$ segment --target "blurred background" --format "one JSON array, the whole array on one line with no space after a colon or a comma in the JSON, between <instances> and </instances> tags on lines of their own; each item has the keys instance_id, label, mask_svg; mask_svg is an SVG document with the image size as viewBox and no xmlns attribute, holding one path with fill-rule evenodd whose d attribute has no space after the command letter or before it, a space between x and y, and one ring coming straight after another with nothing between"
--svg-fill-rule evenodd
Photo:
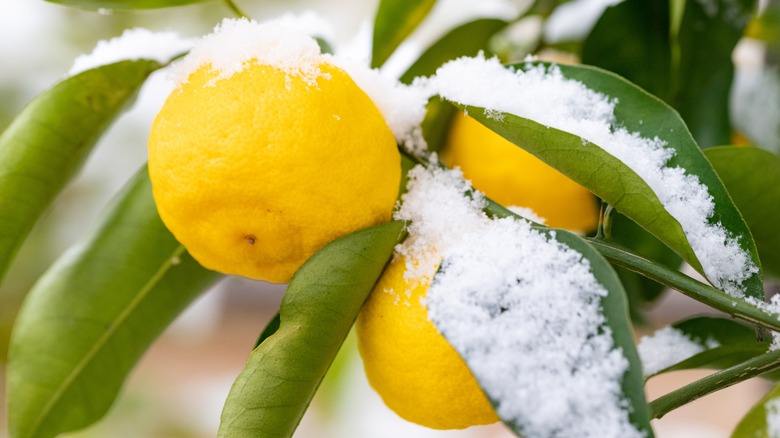
<instances>
[{"instance_id":1,"label":"blurred background","mask_svg":"<svg viewBox=\"0 0 780 438\"><path fill-rule=\"evenodd\" d=\"M69 437L215 437L221 408L233 380L241 370L260 332L277 310L285 287L229 277L195 303L162 337L142 359L110 414L98 425ZM0 131L36 95L66 76L77 55L90 52L99 40L119 36L125 28L142 27L153 30L172 30L187 38L208 33L230 11L218 2L161 10L127 13L81 11L38 0L6 1L0 16ZM26 292L55 259L96 223L97 217L110 198L145 161L147 133L153 117L171 88L160 72L143 89L135 106L120 118L101 141L85 167L36 226L0 288L0 369L4 365L10 329ZM304 437L512 437L501 425L446 432L431 431L405 422L385 407L366 382L353 337L349 338L295 436ZM733 54L738 67L733 90L734 125L754 142L776 152L780 144L776 117L767 117L766 113L780 114L780 80L761 43L745 39ZM654 424L660 437L725 437L748 409L770 388L764 381L756 380L714 394L676 411ZM313 10L333 24L335 45L368 48L368 29L377 1L355 0L245 0L238 4L258 22L288 12ZM497 44L510 57L520 60L542 35L551 40L582 38L610 0L580 0L571 2L571 11L552 17L545 28L539 20L529 19L510 29ZM507 1L474 2L453 0L440 1L433 18L415 36L422 47L445 25L482 7L484 15L505 13ZM647 326L640 335L689 314L709 313L708 309L669 291L646 315ZM650 400L708 372L688 371L667 374L652 380L647 390ZM6 436L4 400L0 400L0 437ZM387 68L403 68L403 55ZM415 53L414 44L404 47L405 53ZM520 1L511 6L520 10L526 2Z\"/></svg>"}]
</instances>

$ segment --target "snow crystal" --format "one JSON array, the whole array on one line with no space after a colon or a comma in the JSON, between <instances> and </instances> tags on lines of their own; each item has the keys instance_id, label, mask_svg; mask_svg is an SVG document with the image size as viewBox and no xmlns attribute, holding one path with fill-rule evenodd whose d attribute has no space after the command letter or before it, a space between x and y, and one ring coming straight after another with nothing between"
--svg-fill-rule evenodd
<instances>
[{"instance_id":1,"label":"snow crystal","mask_svg":"<svg viewBox=\"0 0 780 438\"><path fill-rule=\"evenodd\" d=\"M419 280L428 276L432 266L438 265L445 250L455 242L465 230L482 227L488 219L481 211L487 204L482 194L473 190L470 182L464 180L460 170L426 169L421 166L417 166L409 172L408 192L403 195L401 207L393 217L398 220L409 221L409 235L405 241L397 247L396 252L407 259L407 270L405 276L410 280ZM471 197L464 197L464 193L471 193Z\"/></svg>"},{"instance_id":2,"label":"snow crystal","mask_svg":"<svg viewBox=\"0 0 780 438\"><path fill-rule=\"evenodd\" d=\"M93 68L124 60L131 60L146 59L155 60L161 63L167 63L174 57L191 49L194 43L193 39L183 39L174 32L153 32L142 28L126 29L121 36L109 40L99 41L91 53L82 55L76 58L69 72L70 76Z\"/></svg>"},{"instance_id":3,"label":"snow crystal","mask_svg":"<svg viewBox=\"0 0 780 438\"><path fill-rule=\"evenodd\" d=\"M186 57L174 64L173 76L179 84L186 82L190 74L207 64L220 73L214 82L231 77L251 63L270 65L302 80L314 87L318 78L327 77L319 68L324 62L345 70L356 83L373 101L384 117L399 143L405 144L412 150L422 150L425 146L420 127L425 114L428 95L419 89L401 84L396 80L384 77L367 66L349 58L320 53L320 48L313 36L330 35L328 25L311 13L299 16L287 15L277 19L261 23L244 19L226 19L216 27L213 33L202 38Z\"/></svg>"},{"instance_id":4,"label":"snow crystal","mask_svg":"<svg viewBox=\"0 0 780 438\"><path fill-rule=\"evenodd\" d=\"M538 216L536 212L531 209L527 207L515 206L507 206L506 208L513 213L522 217L528 220L542 225L546 223L546 219L542 217Z\"/></svg>"},{"instance_id":5,"label":"snow crystal","mask_svg":"<svg viewBox=\"0 0 780 438\"><path fill-rule=\"evenodd\" d=\"M766 402L765 405L766 414L767 434L769 438L780 438L780 398L776 398Z\"/></svg>"},{"instance_id":6,"label":"snow crystal","mask_svg":"<svg viewBox=\"0 0 780 438\"><path fill-rule=\"evenodd\" d=\"M759 271L749 256L739 245L738 239L734 237L719 223L713 225L709 222L715 207L712 196L695 175L686 174L684 169L665 167L675 151L659 138L648 139L619 126L614 115L616 100L587 88L582 83L564 78L557 65L548 69L543 66L532 67L526 72L513 72L501 65L499 61L478 56L474 58L460 58L441 67L433 77L417 81L416 85L457 103L482 107L491 112L502 111L533 120L544 125L572 133L601 147L631 168L649 185L667 211L679 222L707 277L713 284L734 296L743 296L743 282Z\"/></svg>"},{"instance_id":7,"label":"snow crystal","mask_svg":"<svg viewBox=\"0 0 780 438\"><path fill-rule=\"evenodd\" d=\"M408 239L397 250L406 257L410 277L425 275L431 263L442 263L441 270L434 278L426 299L429 318L465 360L503 419L518 425L526 437L574 436L591 437L640 437L644 435L629 422L629 405L622 395L621 382L629 364L615 344L600 307L600 300L608 294L592 274L589 262L576 251L533 229L528 221L511 218L492 220L483 213L484 198L464 180L459 170L425 169L418 166L410 172L409 189L395 218L411 221ZM415 257L421 257L426 261L417 264Z\"/></svg>"},{"instance_id":8,"label":"snow crystal","mask_svg":"<svg viewBox=\"0 0 780 438\"><path fill-rule=\"evenodd\" d=\"M201 38L187 56L173 65L172 75L179 84L186 83L190 75L201 67L208 65L219 74L216 80L229 78L242 70L252 61L262 65L271 65L293 76L299 77L310 85L316 85L316 79L322 75L319 66L323 61L319 46L315 39L300 29L305 25L310 25L308 19L299 25L292 16L286 16L279 19L266 22L261 24L247 19L225 19L215 27L214 32Z\"/></svg>"},{"instance_id":9,"label":"snow crystal","mask_svg":"<svg viewBox=\"0 0 780 438\"><path fill-rule=\"evenodd\" d=\"M645 376L651 376L662 370L685 360L708 349L719 347L719 343L714 339L708 339L705 345L693 340L683 332L670 326L656 331L653 335L643 337L638 344L638 349L643 365Z\"/></svg>"}]
</instances>

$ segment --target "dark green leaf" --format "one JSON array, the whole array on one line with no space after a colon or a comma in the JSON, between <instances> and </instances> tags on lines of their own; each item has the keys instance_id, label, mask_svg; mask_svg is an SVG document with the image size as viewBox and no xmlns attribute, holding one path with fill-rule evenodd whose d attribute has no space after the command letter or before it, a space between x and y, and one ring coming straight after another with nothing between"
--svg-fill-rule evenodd
<instances>
[{"instance_id":1,"label":"dark green leaf","mask_svg":"<svg viewBox=\"0 0 780 438\"><path fill-rule=\"evenodd\" d=\"M374 23L371 68L381 67L403 41L407 37L412 33L428 14L437 0L380 0Z\"/></svg>"},{"instance_id":2,"label":"dark green leaf","mask_svg":"<svg viewBox=\"0 0 780 438\"><path fill-rule=\"evenodd\" d=\"M457 113L458 109L438 97L434 97L429 100L426 109L426 115L421 125L422 133L429 151L438 152L444 148L449 137L449 132L452 119Z\"/></svg>"},{"instance_id":3,"label":"dark green leaf","mask_svg":"<svg viewBox=\"0 0 780 438\"><path fill-rule=\"evenodd\" d=\"M608 8L601 17L582 46L582 63L600 67L620 75L638 85L652 94L668 102L670 101L671 57L669 7L669 1L626 0Z\"/></svg>"},{"instance_id":4,"label":"dark green leaf","mask_svg":"<svg viewBox=\"0 0 780 438\"><path fill-rule=\"evenodd\" d=\"M152 342L184 309L221 276L203 268L189 256L160 221L152 198L150 181L144 167L117 198L98 229L64 254L37 283L26 299L14 328L9 355L8 376L8 399L10 431L14 438L50 437L90 425L106 414L131 369Z\"/></svg>"},{"instance_id":5,"label":"dark green leaf","mask_svg":"<svg viewBox=\"0 0 780 438\"><path fill-rule=\"evenodd\" d=\"M678 269L682 261L680 257L659 240L622 214L614 213L612 219L611 240L631 250L642 257L658 262L672 269ZM615 267L626 289L632 311L632 318L639 317L639 309L646 307L647 303L651 303L661 296L664 286L654 281L623 268Z\"/></svg>"},{"instance_id":6,"label":"dark green leaf","mask_svg":"<svg viewBox=\"0 0 780 438\"><path fill-rule=\"evenodd\" d=\"M160 67L157 62L143 60L120 62L90 70L66 79L40 95L29 104L0 136L0 225L0 280L5 273L21 245L38 218L68 181L80 168L100 136L142 85L148 75Z\"/></svg>"},{"instance_id":7,"label":"dark green leaf","mask_svg":"<svg viewBox=\"0 0 780 438\"><path fill-rule=\"evenodd\" d=\"M735 203L744 217L755 239L764 269L775 276L780 276L780 223L777 218L780 213L780 157L761 149L752 147L720 147L706 150L706 155L724 183Z\"/></svg>"},{"instance_id":8,"label":"dark green leaf","mask_svg":"<svg viewBox=\"0 0 780 438\"><path fill-rule=\"evenodd\" d=\"M700 272L701 267L679 224L664 208L653 191L633 170L598 146L584 141L579 137L505 112L502 117L488 117L482 108L466 107L470 115L510 141L533 154L590 190L665 243ZM758 254L749 229L714 170L694 141L684 123L675 111L658 99L616 75L593 67L559 65L564 77L581 82L590 89L611 97L619 97L614 113L617 122L630 132L636 132L646 138L657 138L664 141L675 153L668 163L668 167L681 167L688 174L697 176L700 182L707 187L716 207L710 223L719 223L733 236L739 239L740 245L760 269ZM764 295L760 272L742 283L748 295L763 300ZM529 64L514 66L521 69Z\"/></svg>"},{"instance_id":9,"label":"dark green leaf","mask_svg":"<svg viewBox=\"0 0 780 438\"><path fill-rule=\"evenodd\" d=\"M656 375L671 371L702 368L725 369L733 366L765 353L769 347L769 342L757 342L755 330L730 319L714 317L697 317L673 324L672 326L683 333L694 342L703 347L704 351L652 374Z\"/></svg>"},{"instance_id":10,"label":"dark green leaf","mask_svg":"<svg viewBox=\"0 0 780 438\"><path fill-rule=\"evenodd\" d=\"M280 326L274 334L264 340L252 353L244 370L233 385L223 410L219 436L233 438L248 437L291 437L323 377L347 335L361 307L391 256L394 247L402 236L403 225L399 222L390 222L359 231L331 242L309 259L293 276L280 308Z\"/></svg>"},{"instance_id":11,"label":"dark green leaf","mask_svg":"<svg viewBox=\"0 0 780 438\"><path fill-rule=\"evenodd\" d=\"M507 22L496 19L480 19L462 25L452 30L426 50L410 68L401 76L400 81L404 83L411 83L414 78L429 76L435 73L436 69L446 62L464 56L475 56L481 51L489 54L487 46L492 36L507 26Z\"/></svg>"},{"instance_id":12,"label":"dark green leaf","mask_svg":"<svg viewBox=\"0 0 780 438\"><path fill-rule=\"evenodd\" d=\"M675 94L673 106L678 110L690 129L698 144L704 148L731 143L731 128L728 110L729 106L729 95L734 72L734 68L731 57L735 46L742 36L751 14L755 9L757 0L716 0L704 2L697 0L687 0L679 32L679 64L675 77Z\"/></svg>"},{"instance_id":13,"label":"dark green leaf","mask_svg":"<svg viewBox=\"0 0 780 438\"><path fill-rule=\"evenodd\" d=\"M215 0L46 0L50 2L62 4L68 6L73 6L82 8L95 9L124 10L161 8L179 6Z\"/></svg>"}]
</instances>

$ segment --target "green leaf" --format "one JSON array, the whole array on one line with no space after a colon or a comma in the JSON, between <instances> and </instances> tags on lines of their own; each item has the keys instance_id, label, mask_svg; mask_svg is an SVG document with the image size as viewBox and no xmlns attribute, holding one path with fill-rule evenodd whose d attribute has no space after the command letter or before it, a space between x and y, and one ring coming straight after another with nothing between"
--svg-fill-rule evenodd
<instances>
[{"instance_id":1,"label":"green leaf","mask_svg":"<svg viewBox=\"0 0 780 438\"><path fill-rule=\"evenodd\" d=\"M755 239L764 269L774 276L780 276L780 227L777 219L780 214L780 157L761 149L752 147L721 147L708 149L705 153L725 185L748 225Z\"/></svg>"},{"instance_id":2,"label":"green leaf","mask_svg":"<svg viewBox=\"0 0 780 438\"><path fill-rule=\"evenodd\" d=\"M450 60L465 56L475 56L481 51L489 55L488 44L489 40L499 31L507 26L507 22L496 19L479 19L462 25L452 30L428 48L400 78L401 82L409 84L415 77L423 77L432 75L438 67Z\"/></svg>"},{"instance_id":3,"label":"green leaf","mask_svg":"<svg viewBox=\"0 0 780 438\"><path fill-rule=\"evenodd\" d=\"M656 96L666 101L670 101L671 57L669 7L669 1L627 0L607 8L584 42L582 49L582 62L606 69L624 77Z\"/></svg>"},{"instance_id":4,"label":"green leaf","mask_svg":"<svg viewBox=\"0 0 780 438\"><path fill-rule=\"evenodd\" d=\"M694 342L706 349L702 352L671 365L647 377L672 371L702 368L723 369L728 368L765 353L769 346L769 342L757 342L755 330L730 319L715 317L696 317L676 323L671 326L682 332Z\"/></svg>"},{"instance_id":5,"label":"green leaf","mask_svg":"<svg viewBox=\"0 0 780 438\"><path fill-rule=\"evenodd\" d=\"M69 6L92 9L128 10L141 9L148 9L181 6L195 3L199 3L214 0L47 0L47 1L64 5Z\"/></svg>"},{"instance_id":6,"label":"green leaf","mask_svg":"<svg viewBox=\"0 0 780 438\"><path fill-rule=\"evenodd\" d=\"M677 270L682 262L681 258L673 251L659 240L622 214L612 213L611 240L643 257L657 262L671 269ZM636 321L643 321L641 310L659 298L663 293L665 287L659 283L621 267L613 265L621 280L626 290L632 317Z\"/></svg>"},{"instance_id":7,"label":"green leaf","mask_svg":"<svg viewBox=\"0 0 780 438\"><path fill-rule=\"evenodd\" d=\"M374 23L371 68L381 67L403 41L407 37L412 33L428 14L437 0L380 0Z\"/></svg>"},{"instance_id":8,"label":"green leaf","mask_svg":"<svg viewBox=\"0 0 780 438\"><path fill-rule=\"evenodd\" d=\"M633 170L598 146L583 140L578 136L505 112L498 117L486 115L483 108L465 106L469 115L510 141L531 153L587 188L670 247L701 273L701 265L692 250L679 223L668 213L652 190ZM560 65L560 70L566 78L581 82L590 89L608 96L619 98L614 111L615 118L621 126L646 138L657 138L664 141L675 153L666 165L671 168L680 167L688 174L697 176L700 182L707 187L716 207L710 223L719 223L733 236L739 239L740 245L760 269L760 264L754 241L746 224L711 165L698 147L678 114L663 102L617 75L593 67ZM761 274L750 277L743 285L748 295L763 301L764 295ZM524 64L513 66L520 69L537 64Z\"/></svg>"},{"instance_id":9,"label":"green leaf","mask_svg":"<svg viewBox=\"0 0 780 438\"><path fill-rule=\"evenodd\" d=\"M774 415L780 414L779 406L777 404L780 397L780 385L777 385L756 404L750 410L742 419L731 434L731 438L771 438L775 436L769 434L767 416L769 411Z\"/></svg>"},{"instance_id":10,"label":"green leaf","mask_svg":"<svg viewBox=\"0 0 780 438\"><path fill-rule=\"evenodd\" d=\"M734 68L731 57L735 46L743 34L751 14L756 9L756 0L716 0L704 2L697 0L687 0L679 32L679 66L675 75L676 89L674 105L686 122L698 144L704 148L731 143L731 128L729 114L729 95L734 73Z\"/></svg>"},{"instance_id":11,"label":"green leaf","mask_svg":"<svg viewBox=\"0 0 780 438\"><path fill-rule=\"evenodd\" d=\"M153 201L147 173L144 167L116 199L97 230L65 253L36 284L26 299L13 331L8 363L8 398L10 433L15 438L49 437L88 426L103 416L112 404L129 372L151 343L189 304L218 279L219 275L203 268L189 256L160 221Z\"/></svg>"},{"instance_id":12,"label":"green leaf","mask_svg":"<svg viewBox=\"0 0 780 438\"><path fill-rule=\"evenodd\" d=\"M4 275L24 240L39 217L69 180L81 167L100 136L121 111L151 73L161 67L156 61L141 60L120 62L86 71L64 80L34 99L0 136L0 229L0 280Z\"/></svg>"},{"instance_id":13,"label":"green leaf","mask_svg":"<svg viewBox=\"0 0 780 438\"><path fill-rule=\"evenodd\" d=\"M291 437L322 379L348 333L361 307L391 256L394 247L403 235L401 222L390 222L356 232L331 242L316 253L293 276L280 308L280 325L277 331L262 342L252 353L245 368L234 383L224 407L218 436L234 438L245 437Z\"/></svg>"}]
</instances>

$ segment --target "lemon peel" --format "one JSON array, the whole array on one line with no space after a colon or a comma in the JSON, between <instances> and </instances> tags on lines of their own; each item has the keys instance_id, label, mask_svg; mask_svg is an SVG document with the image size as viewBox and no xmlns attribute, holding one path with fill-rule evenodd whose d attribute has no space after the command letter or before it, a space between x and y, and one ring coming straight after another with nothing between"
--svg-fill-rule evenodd
<instances>
[{"instance_id":1,"label":"lemon peel","mask_svg":"<svg viewBox=\"0 0 780 438\"><path fill-rule=\"evenodd\" d=\"M429 320L424 300L436 266L427 266L428 277L411 279L405 277L408 262L400 256L389 265L367 301L357 321L358 346L369 382L389 407L405 420L436 429L461 429L475 425L491 424L499 420L489 402L464 362Z\"/></svg>"},{"instance_id":2,"label":"lemon peel","mask_svg":"<svg viewBox=\"0 0 780 438\"><path fill-rule=\"evenodd\" d=\"M389 219L400 183L400 156L391 130L370 98L352 80L347 73L320 57L318 64L305 64L299 74L256 60L242 63L243 68L226 78L210 64L201 66L170 96L154 122L149 139L149 171L159 215L173 234L203 266L220 272L276 282L287 282L298 267L320 247L339 236ZM311 77L311 65L320 73Z\"/></svg>"}]
</instances>

